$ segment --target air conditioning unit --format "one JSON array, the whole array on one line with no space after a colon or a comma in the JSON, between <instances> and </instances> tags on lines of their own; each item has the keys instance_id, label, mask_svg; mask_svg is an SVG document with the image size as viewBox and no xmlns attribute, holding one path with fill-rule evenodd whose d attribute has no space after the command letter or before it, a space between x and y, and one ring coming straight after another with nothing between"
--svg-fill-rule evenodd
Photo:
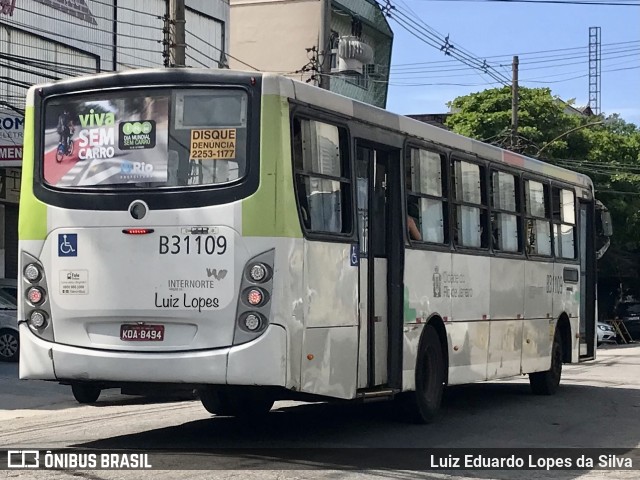
<instances>
[{"instance_id":1,"label":"air conditioning unit","mask_svg":"<svg viewBox=\"0 0 640 480\"><path fill-rule=\"evenodd\" d=\"M386 69L380 65L376 64L365 64L363 70L364 75L370 78L377 79L384 78L386 75Z\"/></svg>"},{"instance_id":2,"label":"air conditioning unit","mask_svg":"<svg viewBox=\"0 0 640 480\"><path fill-rule=\"evenodd\" d=\"M331 73L337 73L339 72L338 65L338 48L332 48L330 52L331 52L330 57L330 63Z\"/></svg>"},{"instance_id":3,"label":"air conditioning unit","mask_svg":"<svg viewBox=\"0 0 640 480\"><path fill-rule=\"evenodd\" d=\"M373 49L367 44L357 37L353 36L344 36L339 38L337 57L337 68L334 70L340 73L345 73L362 74L364 65L369 64L373 62Z\"/></svg>"}]
</instances>

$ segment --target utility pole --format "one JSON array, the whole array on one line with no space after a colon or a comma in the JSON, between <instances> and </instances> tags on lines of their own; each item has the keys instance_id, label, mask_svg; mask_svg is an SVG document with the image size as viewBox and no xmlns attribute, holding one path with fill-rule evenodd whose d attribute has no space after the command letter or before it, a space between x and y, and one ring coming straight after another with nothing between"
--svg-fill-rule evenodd
<instances>
[{"instance_id":1,"label":"utility pole","mask_svg":"<svg viewBox=\"0 0 640 480\"><path fill-rule=\"evenodd\" d=\"M173 28L171 30L170 53L170 66L175 67L180 67L185 66L186 62L185 51L186 44L185 35L185 0L170 0L170 24Z\"/></svg>"},{"instance_id":2,"label":"utility pole","mask_svg":"<svg viewBox=\"0 0 640 480\"><path fill-rule=\"evenodd\" d=\"M331 55L331 48L329 40L330 30L330 26L331 4L330 0L322 0L320 8L321 12L320 17L320 31L318 41L317 73L318 77L317 85L321 88L326 89L330 89L330 80L327 74L329 59Z\"/></svg>"},{"instance_id":3,"label":"utility pole","mask_svg":"<svg viewBox=\"0 0 640 480\"><path fill-rule=\"evenodd\" d=\"M518 56L514 56L512 66L512 109L511 132L511 150L515 151L517 142L518 120L518 70L519 60Z\"/></svg>"}]
</instances>

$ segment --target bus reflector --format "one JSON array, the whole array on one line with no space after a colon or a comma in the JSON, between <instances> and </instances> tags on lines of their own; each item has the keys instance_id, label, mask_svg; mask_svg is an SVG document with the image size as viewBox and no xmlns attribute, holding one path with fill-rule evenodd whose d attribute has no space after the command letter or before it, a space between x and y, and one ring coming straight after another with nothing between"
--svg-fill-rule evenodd
<instances>
[{"instance_id":1,"label":"bus reflector","mask_svg":"<svg viewBox=\"0 0 640 480\"><path fill-rule=\"evenodd\" d=\"M126 234L133 235L140 235L152 233L154 232L154 229L140 228L131 228L127 229L123 229L122 232Z\"/></svg>"},{"instance_id":2,"label":"bus reflector","mask_svg":"<svg viewBox=\"0 0 640 480\"><path fill-rule=\"evenodd\" d=\"M46 326L46 315L41 311L36 310L32 312L31 313L29 318L30 324L36 328L36 329L40 329Z\"/></svg>"}]
</instances>

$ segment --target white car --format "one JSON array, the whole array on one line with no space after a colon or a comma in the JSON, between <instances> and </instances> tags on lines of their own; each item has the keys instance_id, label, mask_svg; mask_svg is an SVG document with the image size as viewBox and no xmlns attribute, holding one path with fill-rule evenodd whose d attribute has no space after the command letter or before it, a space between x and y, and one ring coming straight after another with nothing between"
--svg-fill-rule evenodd
<instances>
[{"instance_id":1,"label":"white car","mask_svg":"<svg viewBox=\"0 0 640 480\"><path fill-rule=\"evenodd\" d=\"M606 323L602 322L597 322L597 344L598 346L604 343L611 343L615 344L617 343L616 339L617 335L615 331L612 326Z\"/></svg>"}]
</instances>

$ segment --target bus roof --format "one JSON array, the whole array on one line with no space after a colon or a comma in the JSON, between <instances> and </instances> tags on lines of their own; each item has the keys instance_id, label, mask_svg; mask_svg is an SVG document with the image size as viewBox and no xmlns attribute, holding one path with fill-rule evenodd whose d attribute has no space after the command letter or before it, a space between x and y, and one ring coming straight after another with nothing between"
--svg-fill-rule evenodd
<instances>
[{"instance_id":1,"label":"bus roof","mask_svg":"<svg viewBox=\"0 0 640 480\"><path fill-rule=\"evenodd\" d=\"M377 126L397 131L434 144L449 148L453 148L486 159L507 164L521 170L584 187L583 198L592 198L592 181L588 176L504 149L475 140L435 126L358 101L281 75L267 73L263 75L263 94L277 94L364 121Z\"/></svg>"}]
</instances>

